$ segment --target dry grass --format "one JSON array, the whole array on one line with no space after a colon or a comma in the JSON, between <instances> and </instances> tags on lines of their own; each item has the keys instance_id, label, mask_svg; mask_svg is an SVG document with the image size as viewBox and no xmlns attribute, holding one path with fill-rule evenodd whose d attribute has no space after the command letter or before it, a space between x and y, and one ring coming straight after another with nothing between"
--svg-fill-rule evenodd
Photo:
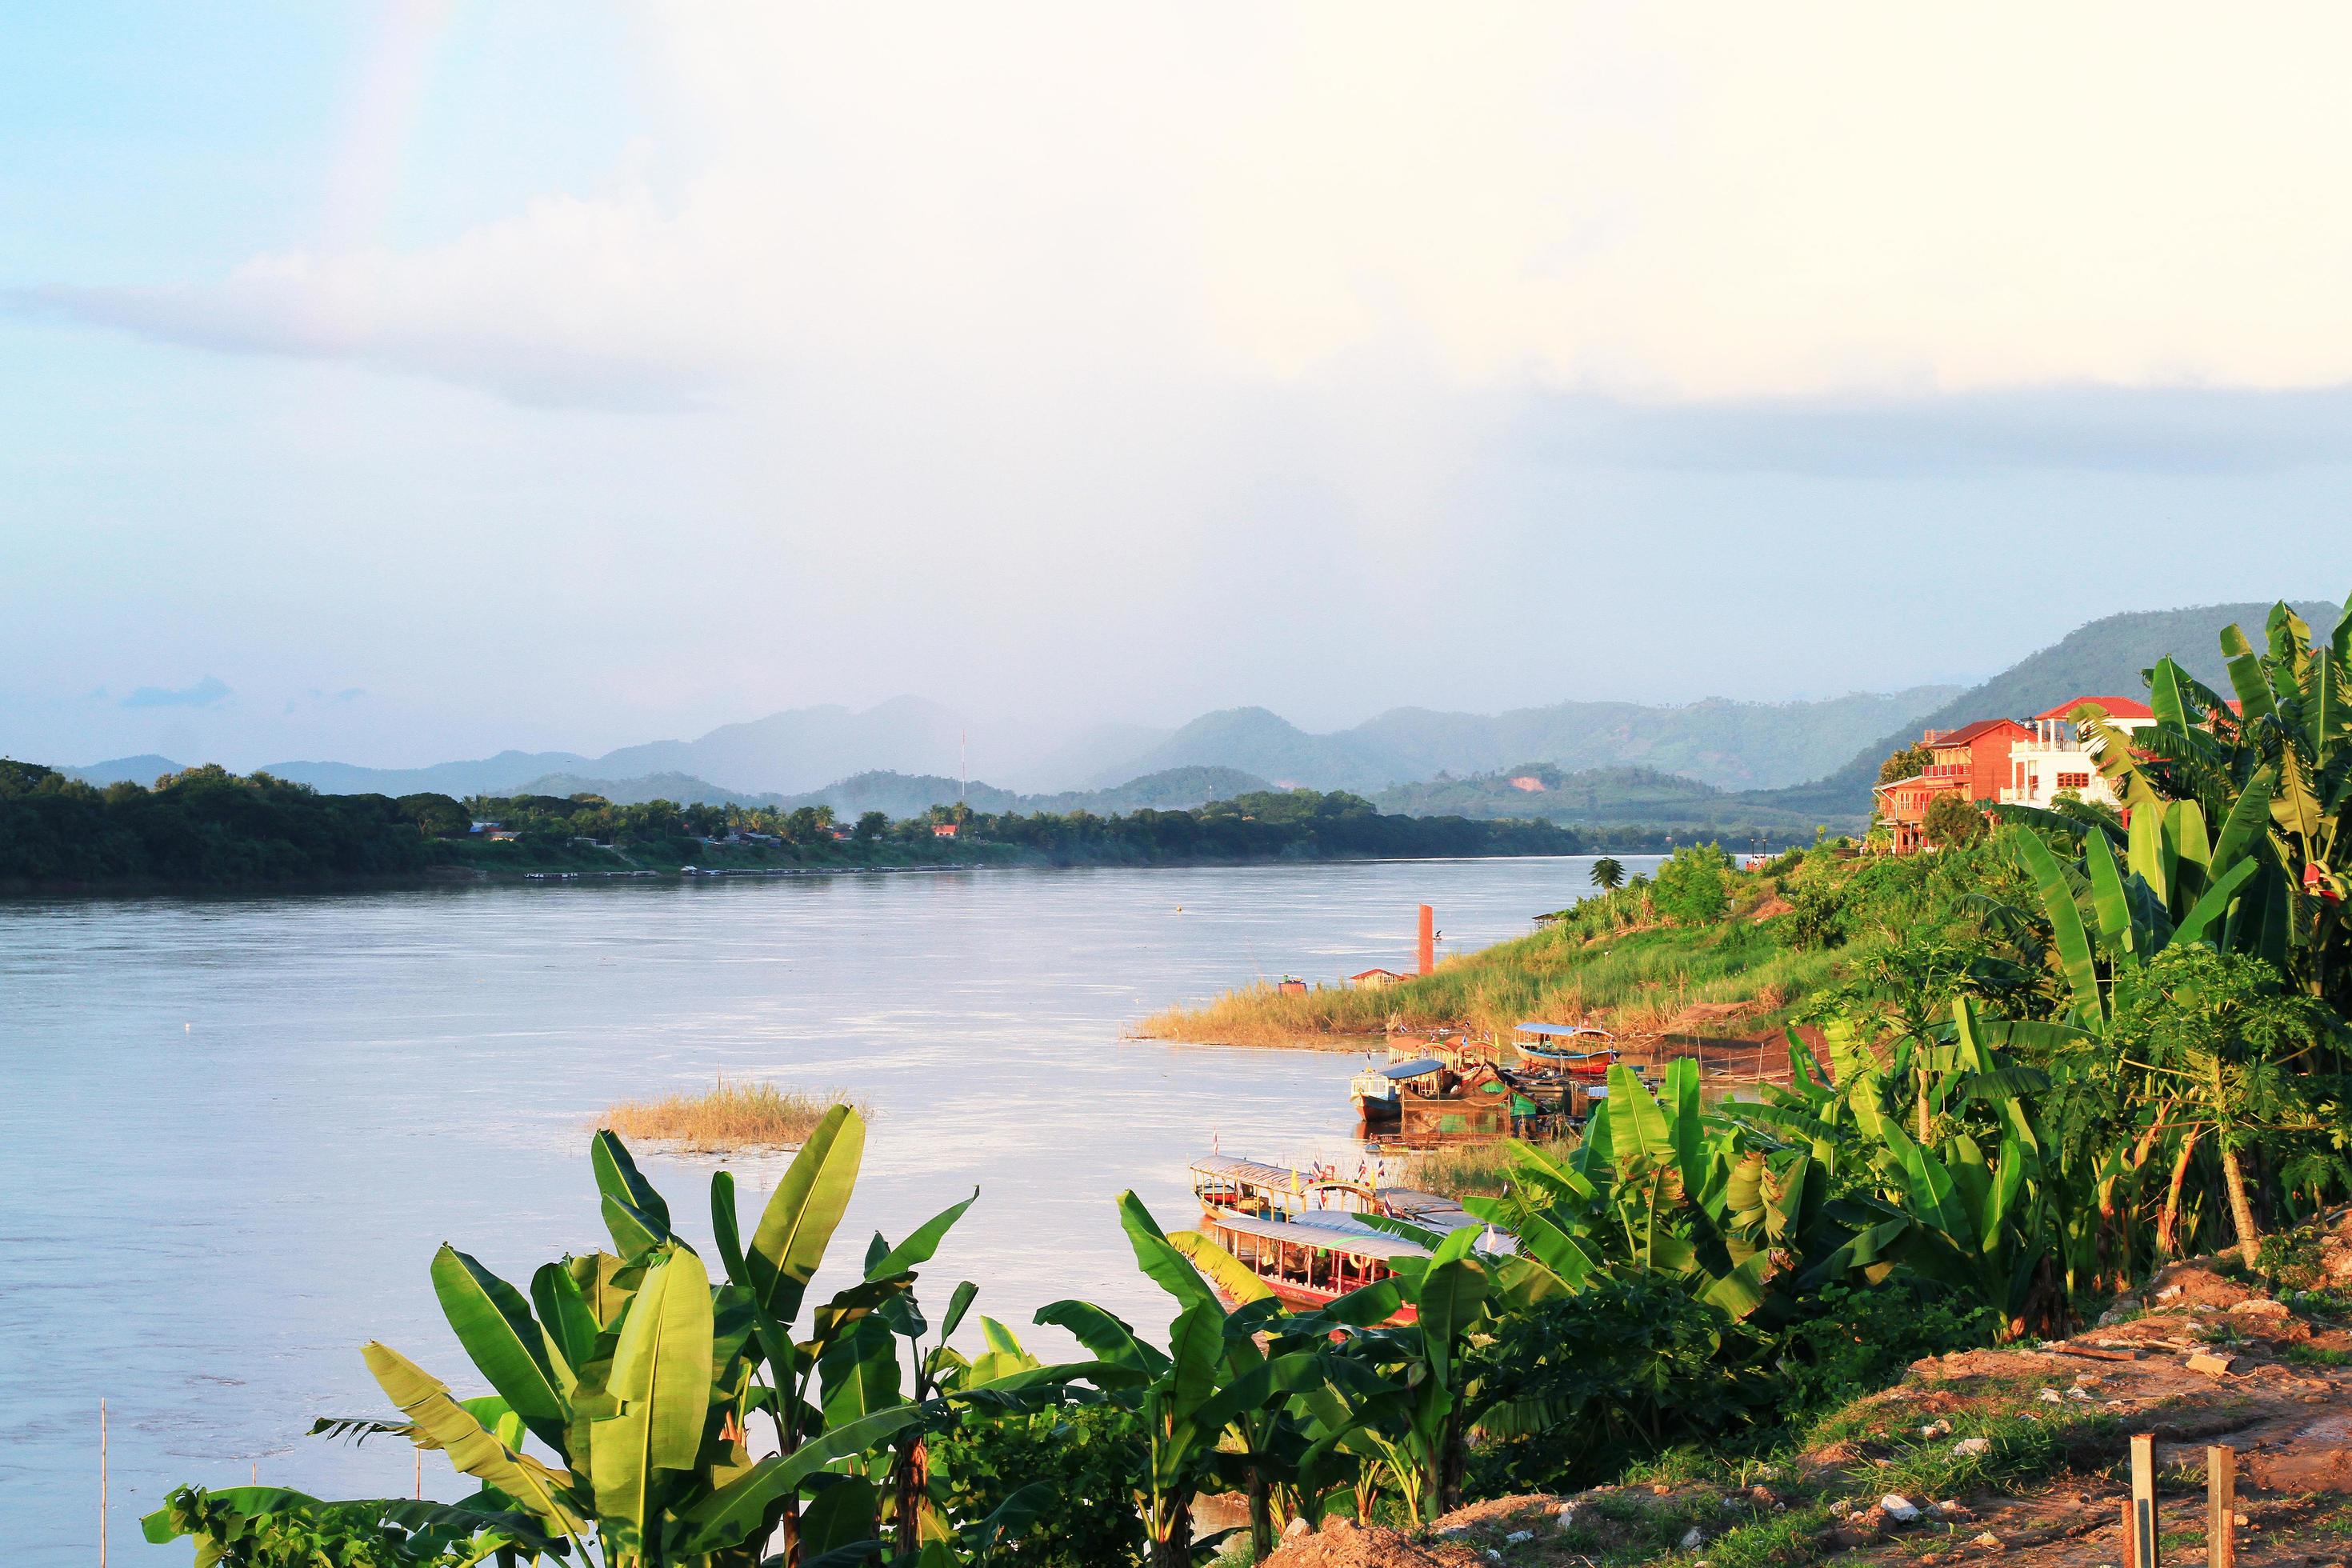
<instances>
[{"instance_id":1,"label":"dry grass","mask_svg":"<svg viewBox=\"0 0 2352 1568\"><path fill-rule=\"evenodd\" d=\"M660 1100L624 1101L610 1108L598 1123L628 1140L667 1141L691 1152L717 1152L745 1149L793 1147L803 1142L832 1106L848 1098L839 1093L785 1090L766 1083L731 1083L721 1078L712 1089L696 1094L677 1093ZM862 1115L871 1115L863 1105L849 1100Z\"/></svg>"},{"instance_id":2,"label":"dry grass","mask_svg":"<svg viewBox=\"0 0 2352 1568\"><path fill-rule=\"evenodd\" d=\"M1795 1005L1827 978L1833 961L1827 952L1789 951L1764 931L1742 921L1694 930L1653 926L1589 938L1580 931L1551 929L1446 962L1433 974L1370 992L1329 987L1287 996L1265 984L1237 989L1195 1008L1171 1008L1143 1021L1135 1031L1143 1037L1228 1045L1359 1048L1392 1019L1402 1028L1465 1027L1505 1036L1521 1019L1592 1023L1633 1038L1685 1031L1726 1033L1776 1029Z\"/></svg>"}]
</instances>

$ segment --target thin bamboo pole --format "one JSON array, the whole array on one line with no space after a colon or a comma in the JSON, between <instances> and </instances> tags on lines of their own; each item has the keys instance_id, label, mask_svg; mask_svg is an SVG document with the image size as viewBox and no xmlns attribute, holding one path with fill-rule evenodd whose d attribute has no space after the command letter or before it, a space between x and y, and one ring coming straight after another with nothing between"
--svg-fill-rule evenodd
<instances>
[{"instance_id":1,"label":"thin bamboo pole","mask_svg":"<svg viewBox=\"0 0 2352 1568\"><path fill-rule=\"evenodd\" d=\"M2236 1457L2234 1448L2225 1446L2207 1447L2207 1538L2209 1568L2234 1568L2236 1505L2235 1500Z\"/></svg>"},{"instance_id":2,"label":"thin bamboo pole","mask_svg":"<svg viewBox=\"0 0 2352 1568\"><path fill-rule=\"evenodd\" d=\"M102 1398L100 1403L100 1511L99 1538L100 1568L105 1568L108 1557L109 1468L109 1444L107 1404Z\"/></svg>"},{"instance_id":3,"label":"thin bamboo pole","mask_svg":"<svg viewBox=\"0 0 2352 1568\"><path fill-rule=\"evenodd\" d=\"M2153 1434L2134 1434L2130 1439L2132 1555L2133 1568L2158 1568L2156 1521L2155 1468L2153 1458Z\"/></svg>"}]
</instances>

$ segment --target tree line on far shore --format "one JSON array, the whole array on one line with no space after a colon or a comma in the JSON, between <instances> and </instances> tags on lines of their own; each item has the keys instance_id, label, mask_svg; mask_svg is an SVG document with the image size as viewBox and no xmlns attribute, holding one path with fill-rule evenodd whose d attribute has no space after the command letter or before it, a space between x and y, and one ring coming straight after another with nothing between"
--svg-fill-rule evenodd
<instances>
[{"instance_id":1,"label":"tree line on far shore","mask_svg":"<svg viewBox=\"0 0 2352 1568\"><path fill-rule=\"evenodd\" d=\"M1387 816L1356 795L1304 790L1257 792L1186 810L1139 810L1127 815L976 813L962 805L935 806L924 816L895 820L871 811L845 825L827 808L653 802L622 805L595 795L454 798L446 795L330 795L264 773L241 776L210 764L159 778L152 787L123 782L98 787L41 765L0 759L0 883L21 887L288 885L422 876L446 866L519 870L545 867L673 869L684 864L887 864L936 862L1109 864L1574 854L1596 847L1640 847L1542 822Z\"/></svg>"}]
</instances>

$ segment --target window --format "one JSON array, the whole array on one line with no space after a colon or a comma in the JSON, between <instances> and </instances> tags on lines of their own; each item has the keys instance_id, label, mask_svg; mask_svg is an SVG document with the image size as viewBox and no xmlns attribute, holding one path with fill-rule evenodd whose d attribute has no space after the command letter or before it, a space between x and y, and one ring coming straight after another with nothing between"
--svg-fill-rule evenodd
<instances>
[{"instance_id":1,"label":"window","mask_svg":"<svg viewBox=\"0 0 2352 1568\"><path fill-rule=\"evenodd\" d=\"M2056 776L2056 787L2060 790L2084 790L2089 786L2091 775L2085 772L2060 772Z\"/></svg>"}]
</instances>

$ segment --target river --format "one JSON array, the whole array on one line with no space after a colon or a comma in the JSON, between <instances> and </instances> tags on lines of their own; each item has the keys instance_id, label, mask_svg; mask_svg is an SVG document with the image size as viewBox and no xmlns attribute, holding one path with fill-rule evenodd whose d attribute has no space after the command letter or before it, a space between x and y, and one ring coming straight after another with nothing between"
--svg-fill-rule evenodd
<instances>
[{"instance_id":1,"label":"river","mask_svg":"<svg viewBox=\"0 0 2352 1568\"><path fill-rule=\"evenodd\" d=\"M445 1237L520 1284L541 1260L604 1244L584 1150L602 1107L736 1077L852 1091L876 1112L856 1200L835 1245L841 1283L876 1227L896 1237L978 1185L982 1195L925 1275L929 1299L966 1277L982 1283L978 1306L1051 1353L1066 1347L1029 1322L1042 1303L1077 1295L1159 1331L1166 1300L1135 1271L1111 1202L1131 1185L1171 1229L1191 1220L1184 1165L1208 1148L1276 1159L1353 1153L1345 1085L1360 1057L1134 1043L1123 1028L1160 1006L1285 971L1325 982L1373 964L1409 967L1416 902L1436 904L1446 952L1506 939L1586 890L1587 858L1206 868L1016 870L620 885L545 884L305 897L0 902L0 1539L12 1563L87 1563L98 1535L100 1399L109 1404L111 1551L126 1562L185 1562L187 1548L141 1545L136 1522L176 1482L283 1484L326 1496L407 1495L414 1479L407 1447L381 1439L358 1447L303 1436L314 1415L385 1414L356 1352L380 1337L470 1394L481 1390L440 1319L425 1270ZM639 1152L690 1239L707 1238L709 1160ZM772 1184L782 1159L733 1159L749 1213ZM450 1499L472 1489L427 1455L425 1492Z\"/></svg>"}]
</instances>

